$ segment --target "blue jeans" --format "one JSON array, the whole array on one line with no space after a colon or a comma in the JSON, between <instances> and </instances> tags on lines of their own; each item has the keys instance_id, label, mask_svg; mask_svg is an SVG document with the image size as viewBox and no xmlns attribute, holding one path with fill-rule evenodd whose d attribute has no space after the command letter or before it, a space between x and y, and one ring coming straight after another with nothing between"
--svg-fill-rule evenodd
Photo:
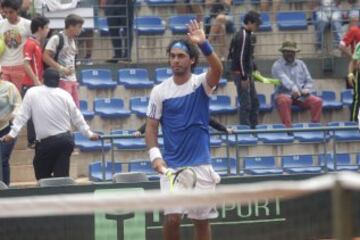
<instances>
[{"instance_id":1,"label":"blue jeans","mask_svg":"<svg viewBox=\"0 0 360 240\"><path fill-rule=\"evenodd\" d=\"M316 36L316 49L318 50L322 50L323 48L325 31L328 26L330 26L331 31L333 34L333 46L335 49L339 45L341 38L342 27L341 22L341 14L339 10L333 9L333 11L327 13L327 12L320 10L316 13L316 20L315 24Z\"/></svg>"},{"instance_id":2,"label":"blue jeans","mask_svg":"<svg viewBox=\"0 0 360 240\"><path fill-rule=\"evenodd\" d=\"M0 142L1 150L2 170L2 179L5 184L9 185L10 183L10 169L9 160L14 146L16 141L11 141L13 142L9 143ZM0 130L0 137L1 137L9 133L10 131L10 124L9 126L2 130Z\"/></svg>"}]
</instances>

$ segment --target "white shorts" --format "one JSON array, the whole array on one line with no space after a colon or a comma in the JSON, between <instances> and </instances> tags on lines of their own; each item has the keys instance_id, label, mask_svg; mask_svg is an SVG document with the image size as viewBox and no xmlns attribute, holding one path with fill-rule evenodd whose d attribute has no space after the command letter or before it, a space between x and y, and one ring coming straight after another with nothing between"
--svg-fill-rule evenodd
<instances>
[{"instance_id":1,"label":"white shorts","mask_svg":"<svg viewBox=\"0 0 360 240\"><path fill-rule=\"evenodd\" d=\"M216 185L220 179L219 175L216 173L211 165L202 165L198 166L192 167L197 175L197 180L196 184L195 189L208 190L215 190ZM173 214L186 214L189 219L201 220L217 218L218 214L216 208L209 206L210 207L197 208L193 209L175 208L164 209L164 215ZM170 184L168 178L165 176L161 176L160 181L160 187L162 192L168 192L170 188Z\"/></svg>"}]
</instances>

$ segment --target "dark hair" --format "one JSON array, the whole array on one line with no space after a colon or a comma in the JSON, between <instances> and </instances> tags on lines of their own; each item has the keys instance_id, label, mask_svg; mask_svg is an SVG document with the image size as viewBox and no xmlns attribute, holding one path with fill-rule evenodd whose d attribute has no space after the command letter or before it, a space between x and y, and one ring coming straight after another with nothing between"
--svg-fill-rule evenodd
<instances>
[{"instance_id":1,"label":"dark hair","mask_svg":"<svg viewBox=\"0 0 360 240\"><path fill-rule=\"evenodd\" d=\"M243 20L244 24L253 23L258 23L256 24L260 25L262 21L261 22L261 17L259 13L255 11L252 10L250 11L245 15Z\"/></svg>"},{"instance_id":2,"label":"dark hair","mask_svg":"<svg viewBox=\"0 0 360 240\"><path fill-rule=\"evenodd\" d=\"M59 72L56 69L52 68L48 68L44 71L43 75L44 83L45 86L55 88L59 86L60 76Z\"/></svg>"},{"instance_id":3,"label":"dark hair","mask_svg":"<svg viewBox=\"0 0 360 240\"><path fill-rule=\"evenodd\" d=\"M31 31L33 34L37 32L39 29L40 28L44 28L48 23L49 25L49 19L45 17L41 16L36 16L38 17L34 17L31 22Z\"/></svg>"},{"instance_id":4,"label":"dark hair","mask_svg":"<svg viewBox=\"0 0 360 240\"><path fill-rule=\"evenodd\" d=\"M81 16L74 14L69 14L65 19L65 29L69 28L71 26L75 26L79 24L83 25L84 24L84 20Z\"/></svg>"},{"instance_id":5,"label":"dark hair","mask_svg":"<svg viewBox=\"0 0 360 240\"><path fill-rule=\"evenodd\" d=\"M172 47L177 43L181 43L185 45L187 47L188 51L189 57L194 60L194 62L191 66L191 72L195 68L198 63L199 55L199 53L196 46L188 40L186 39L182 39L178 40L173 40L168 46L166 52L169 57Z\"/></svg>"},{"instance_id":6,"label":"dark hair","mask_svg":"<svg viewBox=\"0 0 360 240\"><path fill-rule=\"evenodd\" d=\"M10 8L16 11L19 11L22 5L22 0L2 0L1 3L1 7L4 8Z\"/></svg>"}]
</instances>

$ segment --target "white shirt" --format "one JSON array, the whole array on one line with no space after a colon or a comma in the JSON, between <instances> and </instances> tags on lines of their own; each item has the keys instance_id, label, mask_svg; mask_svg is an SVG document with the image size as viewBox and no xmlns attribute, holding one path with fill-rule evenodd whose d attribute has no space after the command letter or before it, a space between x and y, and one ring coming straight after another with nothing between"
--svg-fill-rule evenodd
<instances>
[{"instance_id":1,"label":"white shirt","mask_svg":"<svg viewBox=\"0 0 360 240\"><path fill-rule=\"evenodd\" d=\"M68 38L64 32L61 32L64 38L64 44L58 55L58 57L57 62L61 65L65 67L74 69L75 65L75 57L77 53L77 49L75 41L75 39L72 39ZM59 35L55 35L51 37L46 45L45 49L50 51L54 53L56 53L57 46L59 45ZM61 80L70 81L76 81L76 75L74 70L73 73L69 75L61 75Z\"/></svg>"},{"instance_id":2,"label":"white shirt","mask_svg":"<svg viewBox=\"0 0 360 240\"><path fill-rule=\"evenodd\" d=\"M29 89L24 98L19 113L15 118L9 134L13 137L17 136L21 129L26 123L31 116L32 118L35 129L36 139L39 140L71 130L71 123L84 135L90 137L93 135L88 125L85 121L81 113L75 104L70 94L64 90L59 88L53 88L43 85Z\"/></svg>"},{"instance_id":3,"label":"white shirt","mask_svg":"<svg viewBox=\"0 0 360 240\"><path fill-rule=\"evenodd\" d=\"M30 27L31 21L28 20L21 17L19 17L19 21L17 24L13 24L9 23L7 19L0 21L0 37L3 37L6 45L6 49L0 59L0 66L15 66L22 65L24 60L23 59L23 49L26 39L31 36L31 31Z\"/></svg>"}]
</instances>

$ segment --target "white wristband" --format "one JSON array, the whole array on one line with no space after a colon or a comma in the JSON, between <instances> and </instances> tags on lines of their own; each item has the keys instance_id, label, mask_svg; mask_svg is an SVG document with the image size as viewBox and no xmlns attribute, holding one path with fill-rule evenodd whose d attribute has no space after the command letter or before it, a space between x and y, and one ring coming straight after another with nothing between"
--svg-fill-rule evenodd
<instances>
[{"instance_id":1,"label":"white wristband","mask_svg":"<svg viewBox=\"0 0 360 240\"><path fill-rule=\"evenodd\" d=\"M162 159L163 158L159 148L157 147L153 147L149 150L149 154L150 160L152 163L155 159L160 158Z\"/></svg>"}]
</instances>

